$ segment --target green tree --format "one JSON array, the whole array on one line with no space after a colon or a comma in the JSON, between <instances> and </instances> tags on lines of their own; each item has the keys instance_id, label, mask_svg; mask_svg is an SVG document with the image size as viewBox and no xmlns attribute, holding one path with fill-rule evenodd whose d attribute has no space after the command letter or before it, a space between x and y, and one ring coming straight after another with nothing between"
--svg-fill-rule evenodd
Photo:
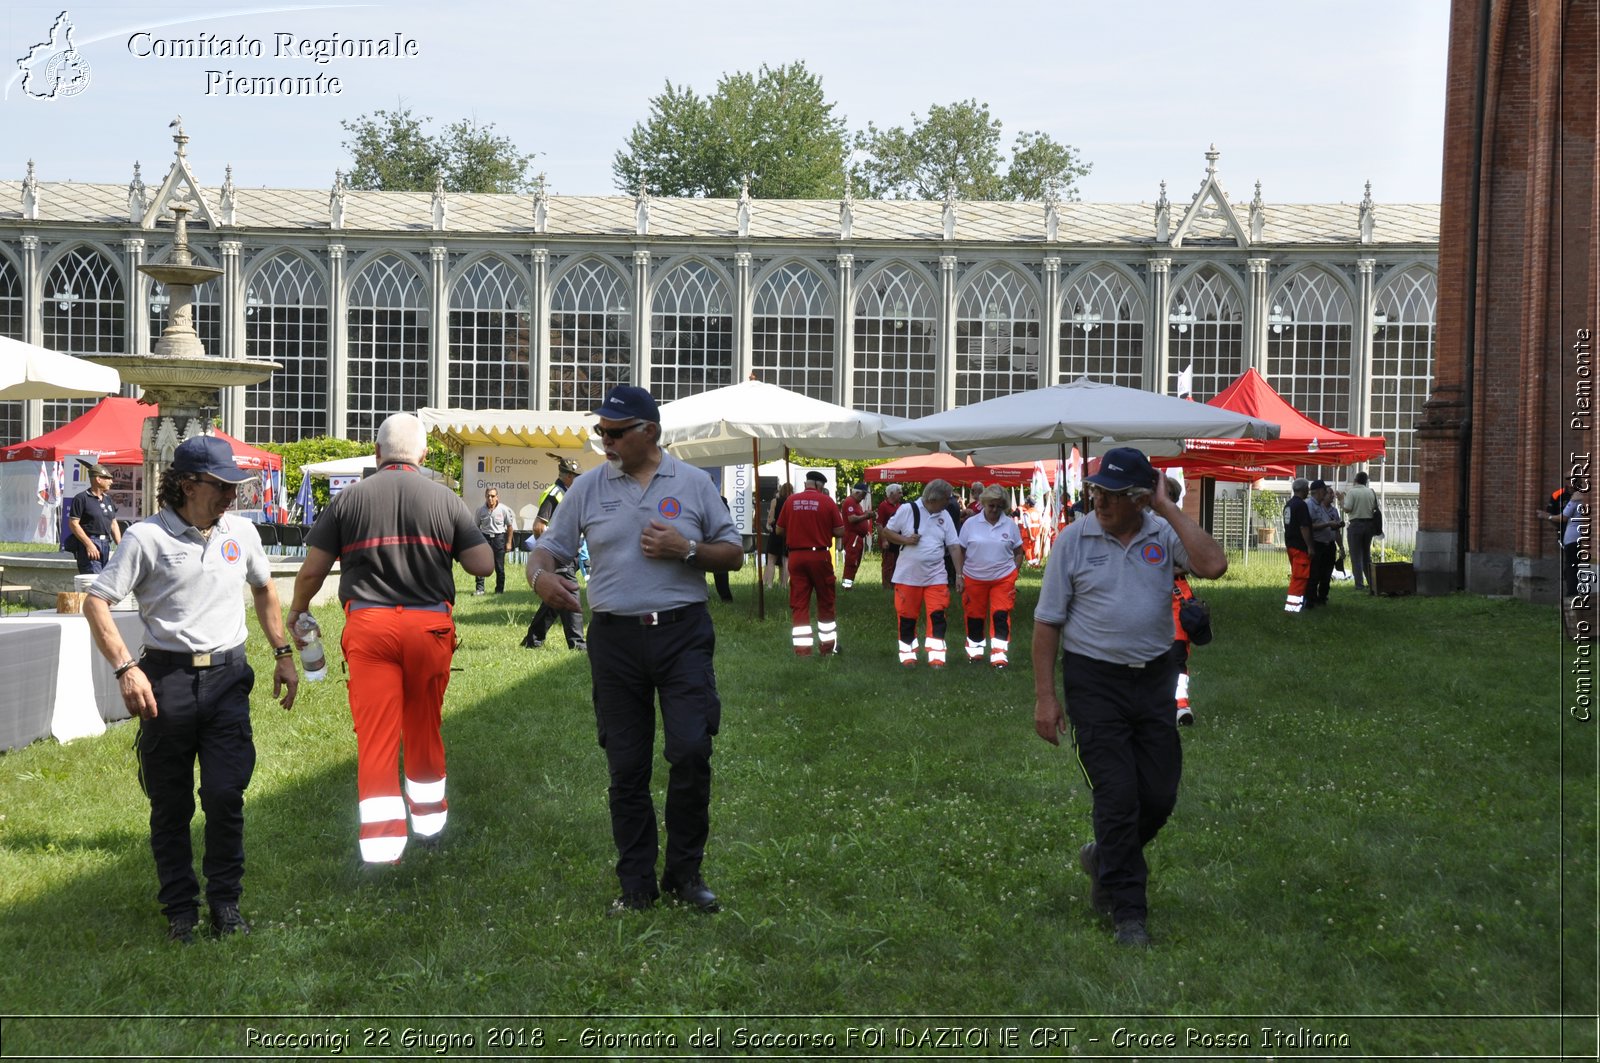
<instances>
[{"instance_id":1,"label":"green tree","mask_svg":"<svg viewBox=\"0 0 1600 1063\"><path fill-rule=\"evenodd\" d=\"M525 173L535 155L521 153L509 139L493 133L493 123L481 124L466 119L454 123L435 136L425 128L432 118L414 116L409 107L401 106L395 110L380 110L340 125L352 136L341 144L352 155L348 183L353 189L393 191L432 191L437 177L442 175L447 191L517 193L531 187Z\"/></svg>"},{"instance_id":2,"label":"green tree","mask_svg":"<svg viewBox=\"0 0 1600 1063\"><path fill-rule=\"evenodd\" d=\"M1043 200L1052 189L1061 199L1073 200L1077 198L1076 181L1090 172L1092 164L1083 161L1075 148L1058 143L1040 131L1019 133L1014 144L1011 164L1004 182L1006 198L1021 200Z\"/></svg>"},{"instance_id":3,"label":"green tree","mask_svg":"<svg viewBox=\"0 0 1600 1063\"><path fill-rule=\"evenodd\" d=\"M1002 123L991 116L988 106L974 99L930 107L926 117L913 116L910 129L900 126L882 130L872 124L854 140L858 159L851 173L854 181L869 197L940 199L953 187L957 199L1041 199L1052 185L1063 198L1075 198L1076 179L1088 173L1091 166L1082 162L1075 149L1058 143L1040 131L1017 136L1009 169L1002 175Z\"/></svg>"},{"instance_id":4,"label":"green tree","mask_svg":"<svg viewBox=\"0 0 1600 1063\"><path fill-rule=\"evenodd\" d=\"M662 94L651 100L649 120L636 125L612 164L618 190L633 192L642 184L655 195L734 198L748 178L752 195L761 198L829 198L842 193L847 139L844 122L824 95L820 79L798 62L774 68L763 65L757 75L742 72L723 76L713 94L703 98L688 87L667 83Z\"/></svg>"}]
</instances>

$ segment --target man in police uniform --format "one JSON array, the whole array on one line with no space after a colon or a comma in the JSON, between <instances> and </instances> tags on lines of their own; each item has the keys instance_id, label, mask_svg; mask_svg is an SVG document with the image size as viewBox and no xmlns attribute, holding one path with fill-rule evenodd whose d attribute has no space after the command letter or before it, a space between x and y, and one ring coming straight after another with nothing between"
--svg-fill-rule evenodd
<instances>
[{"instance_id":1,"label":"man in police uniform","mask_svg":"<svg viewBox=\"0 0 1600 1063\"><path fill-rule=\"evenodd\" d=\"M116 521L117 505L107 496L113 480L111 469L97 463L88 469L91 486L73 498L69 512L69 550L74 554L79 574L96 574L102 571L110 556L112 543L120 545L121 533Z\"/></svg>"},{"instance_id":2,"label":"man in police uniform","mask_svg":"<svg viewBox=\"0 0 1600 1063\"><path fill-rule=\"evenodd\" d=\"M719 903L700 873L709 826L712 739L721 723L713 662L715 635L707 606L706 571L735 571L743 562L742 541L710 478L660 449L660 414L654 398L642 388L619 384L596 411L607 464L578 476L528 560L529 586L557 611L578 609L576 582L557 573L557 565L571 562L586 536L591 556L589 654L599 741L606 754L610 778L609 803L621 893L611 907L614 914L650 908L661 894L705 912L717 912ZM665 809L667 846L659 887L654 873L660 843L650 785L657 696L665 734L664 755L670 766Z\"/></svg>"},{"instance_id":3,"label":"man in police uniform","mask_svg":"<svg viewBox=\"0 0 1600 1063\"><path fill-rule=\"evenodd\" d=\"M465 502L452 491L420 474L427 438L418 418L401 412L384 419L377 432L377 472L339 493L306 537L307 552L296 579L289 617L292 627L307 610L337 559L340 569L338 596L347 614L340 643L349 673L348 699L357 740L358 848L365 866L395 864L402 858L410 834L426 847L438 844L447 819L445 753L440 726L455 644L453 559L476 578L493 572L494 557Z\"/></svg>"},{"instance_id":4,"label":"man in police uniform","mask_svg":"<svg viewBox=\"0 0 1600 1063\"><path fill-rule=\"evenodd\" d=\"M844 519L832 498L825 493L826 476L820 470L810 470L805 475L806 487L788 498L777 518L777 525L784 534L789 558L793 651L798 656L812 656L813 634L811 619L811 598L814 590L817 601L816 639L823 656L837 653L836 593L832 558L833 544L844 532Z\"/></svg>"},{"instance_id":5,"label":"man in police uniform","mask_svg":"<svg viewBox=\"0 0 1600 1063\"><path fill-rule=\"evenodd\" d=\"M587 648L583 632L581 609L559 611L542 601L532 619L522 644L525 648L536 649L542 646L551 623L559 617L569 649L585 653ZM550 454L557 462L558 470L555 480L541 496L533 527L535 540L544 534L566 492L572 485L581 470L575 461ZM558 575L568 579L576 579L577 565L575 561L557 568Z\"/></svg>"},{"instance_id":6,"label":"man in police uniform","mask_svg":"<svg viewBox=\"0 0 1600 1063\"><path fill-rule=\"evenodd\" d=\"M137 749L140 783L150 801L150 838L170 940L190 945L197 925L199 884L194 873L190 829L194 808L194 763L200 766L200 797L205 816L204 874L213 935L250 932L239 908L243 870L243 797L256 763L248 703L255 676L245 657L246 624L241 586L250 584L256 614L275 656L273 693L286 710L292 708L299 681L269 565L253 523L227 511L236 498L237 484L254 475L236 466L230 446L218 437L196 436L179 445L159 487L160 512L130 527L124 544L88 591L84 611L100 653L114 665L124 706L140 721ZM110 605L135 593L144 627L143 654L135 661L110 614Z\"/></svg>"},{"instance_id":7,"label":"man in police uniform","mask_svg":"<svg viewBox=\"0 0 1600 1063\"><path fill-rule=\"evenodd\" d=\"M1173 690L1180 662L1173 648L1171 599L1175 565L1204 578L1220 578L1228 566L1221 545L1175 505L1164 488L1164 478L1136 448L1116 448L1103 455L1099 472L1087 479L1094 494L1094 512L1066 528L1051 552L1034 618L1035 729L1038 736L1056 746L1070 718L1079 761L1092 792L1094 839L1080 849L1080 865L1091 880L1091 905L1114 920L1118 944L1148 947L1145 846L1153 840L1175 805L1181 772L1181 748L1173 710ZM1056 660L1062 649L1063 695L1054 688Z\"/></svg>"}]
</instances>

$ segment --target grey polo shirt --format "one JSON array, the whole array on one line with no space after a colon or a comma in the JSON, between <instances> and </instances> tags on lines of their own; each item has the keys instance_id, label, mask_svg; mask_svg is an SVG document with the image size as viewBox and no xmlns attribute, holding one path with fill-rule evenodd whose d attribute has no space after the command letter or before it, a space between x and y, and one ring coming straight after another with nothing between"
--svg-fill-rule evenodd
<instances>
[{"instance_id":1,"label":"grey polo shirt","mask_svg":"<svg viewBox=\"0 0 1600 1063\"><path fill-rule=\"evenodd\" d=\"M641 552L641 534L653 519L675 528L684 538L698 542L743 542L712 480L706 473L662 451L660 464L646 487L609 464L582 473L567 490L539 544L562 563L575 559L581 538L587 538L591 569L586 593L592 610L633 616L707 601L705 572L672 559L648 559Z\"/></svg>"},{"instance_id":2,"label":"grey polo shirt","mask_svg":"<svg viewBox=\"0 0 1600 1063\"><path fill-rule=\"evenodd\" d=\"M1189 556L1171 525L1147 511L1143 515L1143 524L1127 546L1103 532L1094 513L1071 524L1056 541L1049 555L1034 621L1061 627L1063 650L1117 664L1147 663L1171 648L1174 639L1172 601L1174 566L1189 569Z\"/></svg>"},{"instance_id":3,"label":"grey polo shirt","mask_svg":"<svg viewBox=\"0 0 1600 1063\"><path fill-rule=\"evenodd\" d=\"M1308 499L1307 503L1312 522L1335 521L1341 519L1337 505L1332 503L1324 505L1313 499ZM1313 528L1313 541L1323 543L1334 543L1338 536L1338 529L1331 527Z\"/></svg>"},{"instance_id":4,"label":"grey polo shirt","mask_svg":"<svg viewBox=\"0 0 1600 1063\"><path fill-rule=\"evenodd\" d=\"M87 593L114 604L131 593L137 594L146 647L178 653L207 653L231 649L246 641L246 612L241 586L264 587L272 576L255 524L233 513L223 514L209 540L171 509L164 509L146 520L131 525L123 536L122 545Z\"/></svg>"},{"instance_id":5,"label":"grey polo shirt","mask_svg":"<svg viewBox=\"0 0 1600 1063\"><path fill-rule=\"evenodd\" d=\"M485 505L477 508L475 518L478 530L488 539L492 536L497 536L503 543L507 532L515 525L515 514L505 503L498 503L492 510Z\"/></svg>"}]
</instances>

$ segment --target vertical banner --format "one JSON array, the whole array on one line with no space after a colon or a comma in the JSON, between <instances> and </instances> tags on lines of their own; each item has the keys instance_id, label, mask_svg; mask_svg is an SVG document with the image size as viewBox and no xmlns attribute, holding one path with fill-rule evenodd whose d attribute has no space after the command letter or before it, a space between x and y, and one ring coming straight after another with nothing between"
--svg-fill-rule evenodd
<instances>
[{"instance_id":1,"label":"vertical banner","mask_svg":"<svg viewBox=\"0 0 1600 1063\"><path fill-rule=\"evenodd\" d=\"M755 535L759 509L756 504L755 489L756 481L754 467L748 464L725 467L723 471L722 490L728 502L733 521L742 535ZM770 504L770 499L762 499L762 505Z\"/></svg>"}]
</instances>

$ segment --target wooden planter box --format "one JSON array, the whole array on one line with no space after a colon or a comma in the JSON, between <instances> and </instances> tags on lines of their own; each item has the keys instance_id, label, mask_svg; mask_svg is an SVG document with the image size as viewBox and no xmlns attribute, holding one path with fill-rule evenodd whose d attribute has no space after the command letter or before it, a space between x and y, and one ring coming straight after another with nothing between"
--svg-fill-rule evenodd
<instances>
[{"instance_id":1,"label":"wooden planter box","mask_svg":"<svg viewBox=\"0 0 1600 1063\"><path fill-rule=\"evenodd\" d=\"M1416 578L1414 566L1411 562L1385 562L1373 564L1373 585L1376 593L1382 595L1413 595L1416 590Z\"/></svg>"}]
</instances>

